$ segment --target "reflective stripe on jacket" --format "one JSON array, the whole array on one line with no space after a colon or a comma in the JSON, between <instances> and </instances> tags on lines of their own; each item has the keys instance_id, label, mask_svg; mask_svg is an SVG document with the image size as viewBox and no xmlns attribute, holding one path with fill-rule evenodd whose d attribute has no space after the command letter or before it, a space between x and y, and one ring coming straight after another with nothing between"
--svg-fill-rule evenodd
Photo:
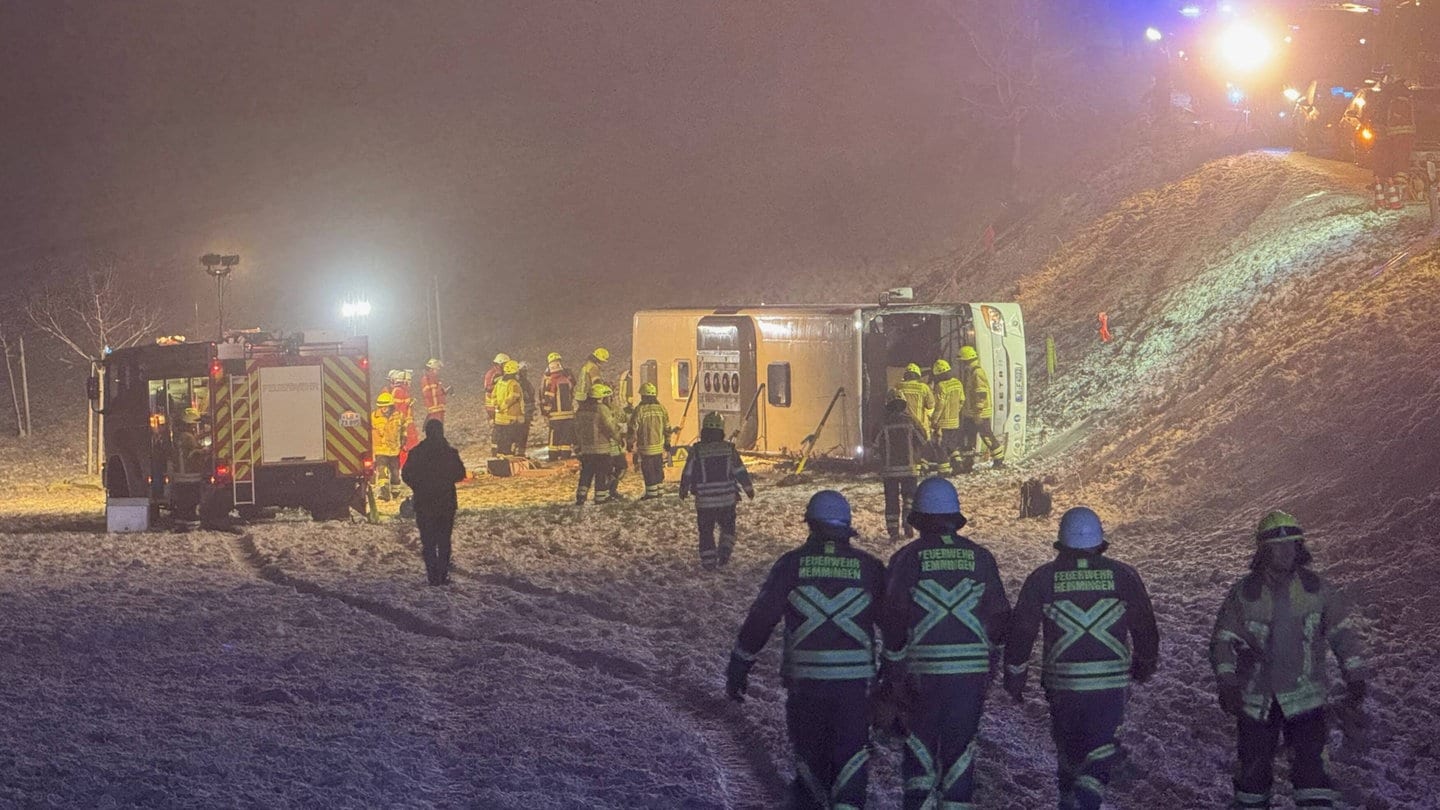
<instances>
[{"instance_id":1,"label":"reflective stripe on jacket","mask_svg":"<svg viewBox=\"0 0 1440 810\"><path fill-rule=\"evenodd\" d=\"M914 477L918 474L926 439L906 412L886 415L886 421L877 433L874 445L880 465L881 478L895 478Z\"/></svg>"},{"instance_id":2,"label":"reflective stripe on jacket","mask_svg":"<svg viewBox=\"0 0 1440 810\"><path fill-rule=\"evenodd\" d=\"M890 559L880 624L884 641L885 658L904 664L908 672L925 675L968 675L989 673L1001 655L1010 609L992 553L964 536L924 534L899 550Z\"/></svg>"},{"instance_id":3,"label":"reflective stripe on jacket","mask_svg":"<svg viewBox=\"0 0 1440 810\"><path fill-rule=\"evenodd\" d=\"M1323 706L1326 698L1325 653L1327 646L1334 652L1346 682L1364 680L1368 675L1363 642L1354 616L1343 599L1313 572L1304 568L1278 585L1267 581L1262 574L1252 574L1231 588L1219 612L1210 645L1211 664L1221 684L1241 686L1245 713L1256 720L1266 722L1273 703L1278 703L1284 716L1292 717Z\"/></svg>"},{"instance_id":4,"label":"reflective stripe on jacket","mask_svg":"<svg viewBox=\"0 0 1440 810\"><path fill-rule=\"evenodd\" d=\"M943 430L959 430L962 411L966 398L963 384L958 379L948 376L937 382L936 408L933 417L933 427Z\"/></svg>"},{"instance_id":5,"label":"reflective stripe on jacket","mask_svg":"<svg viewBox=\"0 0 1440 810\"><path fill-rule=\"evenodd\" d=\"M492 398L492 406L495 411L494 422L498 425L518 424L524 422L524 403L523 390L518 379L511 376L505 376L495 383Z\"/></svg>"},{"instance_id":6,"label":"reflective stripe on jacket","mask_svg":"<svg viewBox=\"0 0 1440 810\"><path fill-rule=\"evenodd\" d=\"M917 426L921 428L922 432L928 431L931 416L936 404L934 394L928 385L919 380L902 380L895 388L905 400L907 405L907 410Z\"/></svg>"},{"instance_id":7,"label":"reflective stripe on jacket","mask_svg":"<svg viewBox=\"0 0 1440 810\"><path fill-rule=\"evenodd\" d=\"M727 441L699 442L690 447L682 474L679 491L682 496L694 494L697 509L724 508L734 506L742 489L747 492L753 491L753 482L735 446Z\"/></svg>"},{"instance_id":8,"label":"reflective stripe on jacket","mask_svg":"<svg viewBox=\"0 0 1440 810\"><path fill-rule=\"evenodd\" d=\"M669 433L668 413L665 407L655 402L643 402L634 411L629 421L629 430L634 439L635 451L643 455L658 455L664 453Z\"/></svg>"},{"instance_id":9,"label":"reflective stripe on jacket","mask_svg":"<svg viewBox=\"0 0 1440 810\"><path fill-rule=\"evenodd\" d=\"M568 371L563 369L545 374L542 397L542 411L552 422L573 418L576 404L575 387L575 380Z\"/></svg>"},{"instance_id":10,"label":"reflective stripe on jacket","mask_svg":"<svg viewBox=\"0 0 1440 810\"><path fill-rule=\"evenodd\" d=\"M588 399L592 385L601 381L599 364L592 359L582 364L574 393L575 401L584 401Z\"/></svg>"},{"instance_id":11,"label":"reflective stripe on jacket","mask_svg":"<svg viewBox=\"0 0 1440 810\"><path fill-rule=\"evenodd\" d=\"M404 418L400 412L392 407L390 415L386 415L383 408L378 408L373 411L371 416L372 432L372 452L377 456L400 456L401 438L404 425Z\"/></svg>"},{"instance_id":12,"label":"reflective stripe on jacket","mask_svg":"<svg viewBox=\"0 0 1440 810\"><path fill-rule=\"evenodd\" d=\"M962 415L973 418L989 418L994 414L991 399L991 392L988 376L978 360L973 360L964 367L962 380L965 396Z\"/></svg>"}]
</instances>

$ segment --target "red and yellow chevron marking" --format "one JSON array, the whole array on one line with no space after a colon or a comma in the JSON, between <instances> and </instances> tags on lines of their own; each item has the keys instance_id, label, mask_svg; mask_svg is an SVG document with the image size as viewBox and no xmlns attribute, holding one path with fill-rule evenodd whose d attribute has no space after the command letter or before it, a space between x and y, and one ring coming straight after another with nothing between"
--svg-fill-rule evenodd
<instances>
[{"instance_id":1,"label":"red and yellow chevron marking","mask_svg":"<svg viewBox=\"0 0 1440 810\"><path fill-rule=\"evenodd\" d=\"M326 458L336 464L336 474L342 476L359 476L365 473L364 458L372 452L371 431L368 403L368 370L362 366L358 357L322 357L323 375L323 399L326 449Z\"/></svg>"}]
</instances>

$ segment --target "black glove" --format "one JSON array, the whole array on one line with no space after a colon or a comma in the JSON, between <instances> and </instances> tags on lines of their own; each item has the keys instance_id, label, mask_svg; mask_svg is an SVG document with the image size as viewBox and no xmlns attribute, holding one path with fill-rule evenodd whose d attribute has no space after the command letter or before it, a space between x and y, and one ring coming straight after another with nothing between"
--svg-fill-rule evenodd
<instances>
[{"instance_id":1,"label":"black glove","mask_svg":"<svg viewBox=\"0 0 1440 810\"><path fill-rule=\"evenodd\" d=\"M743 702L748 689L748 674L751 667L751 663L732 653L726 672L726 693L729 698L737 702Z\"/></svg>"},{"instance_id":2,"label":"black glove","mask_svg":"<svg viewBox=\"0 0 1440 810\"><path fill-rule=\"evenodd\" d=\"M1346 699L1348 703L1357 708L1364 704L1367 693L1367 685L1364 680L1350 682L1346 684Z\"/></svg>"},{"instance_id":3,"label":"black glove","mask_svg":"<svg viewBox=\"0 0 1440 810\"><path fill-rule=\"evenodd\" d=\"M1218 698L1222 709L1228 714L1239 716L1243 714L1244 706L1244 701L1241 687L1237 684L1230 684L1222 683L1219 689Z\"/></svg>"},{"instance_id":4,"label":"black glove","mask_svg":"<svg viewBox=\"0 0 1440 810\"><path fill-rule=\"evenodd\" d=\"M1131 675L1132 679L1137 682L1142 684L1147 682L1155 673L1158 665L1158 661L1142 661L1137 659L1132 662Z\"/></svg>"}]
</instances>

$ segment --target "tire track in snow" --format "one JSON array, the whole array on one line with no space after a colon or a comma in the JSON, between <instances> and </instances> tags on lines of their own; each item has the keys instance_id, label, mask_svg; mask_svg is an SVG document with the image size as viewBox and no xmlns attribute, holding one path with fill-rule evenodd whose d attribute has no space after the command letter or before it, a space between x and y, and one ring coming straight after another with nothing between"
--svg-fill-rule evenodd
<instances>
[{"instance_id":1,"label":"tire track in snow","mask_svg":"<svg viewBox=\"0 0 1440 810\"><path fill-rule=\"evenodd\" d=\"M336 600L354 609L364 611L407 633L458 642L488 642L518 647L556 657L580 669L592 669L655 696L678 713L693 718L698 735L708 747L715 762L724 805L729 808L765 808L783 805L788 791L788 783L766 751L765 741L756 728L730 708L726 700L697 688L653 680L646 665L598 650L578 649L515 632L486 636L464 635L409 610L369 598L332 589L312 581L286 573L258 548L250 534L236 536L231 547L238 564L263 581L313 596ZM607 620L630 624L622 618ZM555 592L562 599L573 595ZM539 586L533 586L537 591L549 591Z\"/></svg>"}]
</instances>

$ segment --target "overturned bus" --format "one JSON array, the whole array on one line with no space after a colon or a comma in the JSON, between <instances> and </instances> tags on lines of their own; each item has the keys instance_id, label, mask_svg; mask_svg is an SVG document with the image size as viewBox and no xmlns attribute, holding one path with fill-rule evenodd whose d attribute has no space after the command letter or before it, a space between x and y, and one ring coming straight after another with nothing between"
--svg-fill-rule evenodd
<instances>
[{"instance_id":1,"label":"overturned bus","mask_svg":"<svg viewBox=\"0 0 1440 810\"><path fill-rule=\"evenodd\" d=\"M1024 455L1027 412L1024 323L1018 303L949 304L904 304L888 305L833 305L645 310L633 316L632 384L654 383L682 443L696 439L703 414L721 413L728 433L743 451L764 455L824 457L863 463L869 441L882 422L888 389L899 382L907 365L915 362L928 372L935 360L944 358L954 365L961 346L974 346L992 384L994 434L1008 442L1007 457Z\"/></svg>"}]
</instances>

